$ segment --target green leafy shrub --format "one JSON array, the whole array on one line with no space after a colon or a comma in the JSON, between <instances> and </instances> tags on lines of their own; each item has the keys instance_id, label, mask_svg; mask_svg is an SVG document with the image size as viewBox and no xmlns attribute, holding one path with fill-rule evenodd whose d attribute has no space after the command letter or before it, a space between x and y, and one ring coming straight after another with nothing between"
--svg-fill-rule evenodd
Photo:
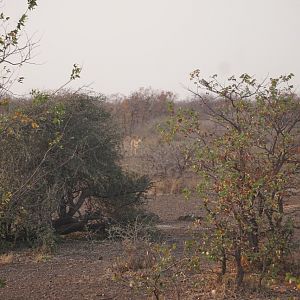
<instances>
[{"instance_id":1,"label":"green leafy shrub","mask_svg":"<svg viewBox=\"0 0 300 300\"><path fill-rule=\"evenodd\" d=\"M227 85L220 84L216 75L208 80L201 79L198 71L194 71L191 78L197 86L197 90L202 90L207 94L195 93L201 102L213 126L204 128L200 113L192 110L181 110L169 120L169 128L164 131L168 136L177 133L194 140L196 150L192 159L192 167L200 179L196 190L202 199L202 207L206 213L207 238L203 243L203 252L221 263L222 273L226 274L227 264L233 258L236 268L236 281L238 286L242 284L245 270L259 271L261 282L266 275L281 271L285 259L290 252L293 239L293 220L285 208L290 198L296 193L299 182L300 101L294 93L290 81L293 75L283 76L265 83L259 83L249 75L243 74L240 78L230 77Z\"/></svg>"},{"instance_id":2,"label":"green leafy shrub","mask_svg":"<svg viewBox=\"0 0 300 300\"><path fill-rule=\"evenodd\" d=\"M17 104L15 110L1 119L0 162L0 234L2 240L24 240L34 244L52 244L54 232L65 233L83 229L90 220L101 220L107 214L118 214L119 210L130 209L134 210L144 200L144 193L149 183L147 177L139 177L133 174L123 172L119 163L120 156L119 151L120 140L118 129L105 109L101 98L92 98L85 95L65 95L55 97L40 93L35 93L33 100Z\"/></svg>"}]
</instances>

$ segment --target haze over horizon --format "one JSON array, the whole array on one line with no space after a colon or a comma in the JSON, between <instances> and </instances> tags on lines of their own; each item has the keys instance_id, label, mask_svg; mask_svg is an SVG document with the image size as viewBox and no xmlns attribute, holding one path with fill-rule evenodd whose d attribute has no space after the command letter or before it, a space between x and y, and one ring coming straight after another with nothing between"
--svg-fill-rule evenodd
<instances>
[{"instance_id":1,"label":"haze over horizon","mask_svg":"<svg viewBox=\"0 0 300 300\"><path fill-rule=\"evenodd\" d=\"M69 87L76 88L89 84L94 91L106 94L118 93L127 94L141 87L149 87L172 91L184 98L188 93L183 86L193 87L189 81L189 73L195 69L200 69L203 76L218 74L223 78L244 73L254 75L259 79L293 72L298 93L300 82L300 64L299 60L300 46L300 17L300 1L296 0L281 1L277 0L227 0L204 1L200 0L154 0L150 1L140 0L112 0L108 1L98 0L81 1L77 0L60 0L44 1L40 0L37 7L29 16L26 32L40 40L33 61L36 65L25 65L21 73L25 78L23 85L14 85L13 91L18 94L28 94L32 88L45 89L56 89L68 80L73 64L77 63L83 67L81 78ZM6 0L3 4L3 11L14 18L19 17L26 5L26 1L14 0Z\"/></svg>"}]
</instances>

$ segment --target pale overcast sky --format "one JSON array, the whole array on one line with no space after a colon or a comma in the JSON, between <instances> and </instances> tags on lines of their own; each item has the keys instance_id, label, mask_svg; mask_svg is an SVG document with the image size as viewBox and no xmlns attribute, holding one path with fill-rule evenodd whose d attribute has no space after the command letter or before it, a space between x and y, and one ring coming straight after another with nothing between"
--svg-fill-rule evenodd
<instances>
[{"instance_id":1,"label":"pale overcast sky","mask_svg":"<svg viewBox=\"0 0 300 300\"><path fill-rule=\"evenodd\" d=\"M181 85L190 86L189 73L198 67L205 76L217 73L223 76L238 75L245 72L255 75L260 78L293 72L296 76L296 82L299 91L300 75L300 0L150 0L38 0L38 6L30 16L26 31L29 35L34 33L41 38L34 62L42 64L23 67L23 73L26 79L21 87L14 87L17 93L28 93L32 88L47 89L56 89L68 79L74 62L84 66L80 80L71 86L75 87L93 82L92 87L95 91L107 94L114 93L128 93L141 87L170 90L183 96L188 94ZM25 0L7 0L2 10L15 17L24 7Z\"/></svg>"}]
</instances>

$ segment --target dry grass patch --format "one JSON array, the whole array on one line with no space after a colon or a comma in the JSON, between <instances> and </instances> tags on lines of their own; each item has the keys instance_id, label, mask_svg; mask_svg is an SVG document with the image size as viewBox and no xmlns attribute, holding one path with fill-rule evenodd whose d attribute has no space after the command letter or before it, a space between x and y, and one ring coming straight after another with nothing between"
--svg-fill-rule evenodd
<instances>
[{"instance_id":1,"label":"dry grass patch","mask_svg":"<svg viewBox=\"0 0 300 300\"><path fill-rule=\"evenodd\" d=\"M14 255L11 253L6 253L8 254L4 254L0 255L0 265L5 265L10 264L12 263L14 259Z\"/></svg>"}]
</instances>

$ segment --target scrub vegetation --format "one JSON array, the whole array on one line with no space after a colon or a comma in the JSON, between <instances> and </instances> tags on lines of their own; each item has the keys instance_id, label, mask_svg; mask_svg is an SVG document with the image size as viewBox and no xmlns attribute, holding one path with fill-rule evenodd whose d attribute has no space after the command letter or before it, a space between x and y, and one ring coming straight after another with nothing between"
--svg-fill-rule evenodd
<instances>
[{"instance_id":1,"label":"scrub vegetation","mask_svg":"<svg viewBox=\"0 0 300 300\"><path fill-rule=\"evenodd\" d=\"M83 90L65 91L66 84L80 77L81 68L74 64L68 82L54 92L33 91L28 98L17 97L12 92L12 84L20 84L25 78L18 76L20 67L31 60L36 43L31 39L24 39L24 30L28 16L37 5L37 1L28 1L26 10L14 25L4 13L0 14L3 32L0 36L0 264L0 298L9 299L148 299L298 299L300 292L299 222L300 136L300 99L291 83L294 75L289 74L259 82L248 74L230 77L224 84L216 75L203 79L199 70L192 71L191 79L194 85L189 99L179 99L172 92L141 88L128 96L120 95L109 96L91 94Z\"/></svg>"}]
</instances>

